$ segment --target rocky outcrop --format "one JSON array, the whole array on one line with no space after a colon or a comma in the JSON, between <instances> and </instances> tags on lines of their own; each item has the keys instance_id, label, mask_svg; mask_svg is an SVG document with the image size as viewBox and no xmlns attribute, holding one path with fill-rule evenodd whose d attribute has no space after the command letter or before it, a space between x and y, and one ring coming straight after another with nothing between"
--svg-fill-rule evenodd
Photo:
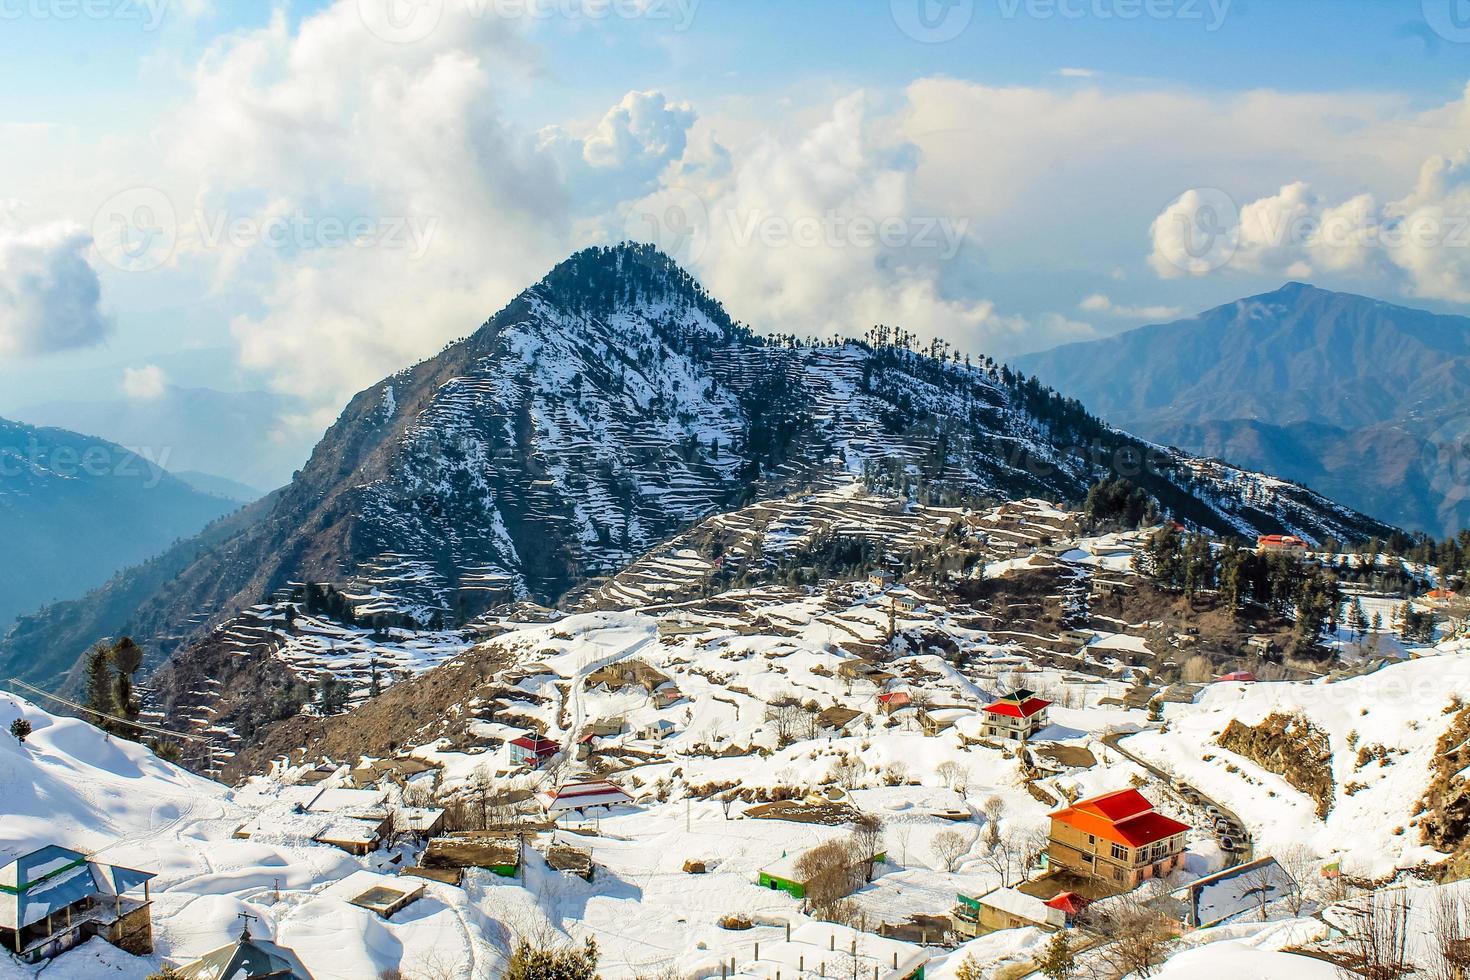
<instances>
[{"instance_id":1,"label":"rocky outcrop","mask_svg":"<svg viewBox=\"0 0 1470 980\"><path fill-rule=\"evenodd\" d=\"M1222 748L1248 759L1265 769L1282 777L1289 785L1315 800L1317 817L1326 820L1334 801L1333 753L1328 735L1302 714L1273 713L1256 726L1249 726L1235 718L1216 740Z\"/></svg>"}]
</instances>

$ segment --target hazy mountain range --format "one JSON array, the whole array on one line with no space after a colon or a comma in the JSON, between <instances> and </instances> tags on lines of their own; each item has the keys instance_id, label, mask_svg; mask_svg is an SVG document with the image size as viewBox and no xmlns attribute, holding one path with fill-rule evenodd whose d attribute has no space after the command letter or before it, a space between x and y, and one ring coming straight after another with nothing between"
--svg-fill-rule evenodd
<instances>
[{"instance_id":1,"label":"hazy mountain range","mask_svg":"<svg viewBox=\"0 0 1470 980\"><path fill-rule=\"evenodd\" d=\"M103 439L54 428L40 428L0 419L0 537L7 560L0 562L0 634L19 615L47 602L75 596L104 583L115 571L159 553L180 538L193 536L208 522L239 507L236 502L196 490L142 456Z\"/></svg>"},{"instance_id":2,"label":"hazy mountain range","mask_svg":"<svg viewBox=\"0 0 1470 980\"><path fill-rule=\"evenodd\" d=\"M1140 436L1246 467L1279 474L1396 525L1447 535L1470 523L1470 318L1437 314L1291 282L1277 291L1244 299L1173 323L1142 327L1108 339L1069 345L1018 359L1016 365L1084 402L1107 420Z\"/></svg>"},{"instance_id":3,"label":"hazy mountain range","mask_svg":"<svg viewBox=\"0 0 1470 980\"><path fill-rule=\"evenodd\" d=\"M287 396L261 391L228 391L167 385L150 397L122 397L92 400L58 400L25 406L15 411L17 417L31 424L59 427L92 434L138 451L198 488L246 502L288 482L292 472L304 462L309 447L282 432L281 420L299 407Z\"/></svg>"}]
</instances>

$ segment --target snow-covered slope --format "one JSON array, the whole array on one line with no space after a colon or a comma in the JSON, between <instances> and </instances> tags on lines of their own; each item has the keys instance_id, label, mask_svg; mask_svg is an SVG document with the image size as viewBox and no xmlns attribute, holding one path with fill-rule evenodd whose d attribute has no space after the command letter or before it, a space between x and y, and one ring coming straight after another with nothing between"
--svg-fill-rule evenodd
<instances>
[{"instance_id":1,"label":"snow-covered slope","mask_svg":"<svg viewBox=\"0 0 1470 980\"><path fill-rule=\"evenodd\" d=\"M54 716L15 696L0 693L0 730L23 716L35 729L24 743L0 734L0 863L51 843L94 854L99 861L156 873L151 884L156 951L152 957L132 957L95 940L49 964L23 968L7 957L0 961L0 978L91 978L104 975L127 980L141 980L163 961L187 961L238 937L241 912L253 915L252 931L292 946L318 980L360 980L393 966L419 970L443 963L448 975L492 976L504 965L505 936L474 880L464 890L428 882L428 895L391 923L323 891L356 871L390 866L390 851L360 860L332 847L284 835L235 840L234 831L272 804L277 787L233 791L161 761L141 745L109 736L79 720Z\"/></svg>"}]
</instances>

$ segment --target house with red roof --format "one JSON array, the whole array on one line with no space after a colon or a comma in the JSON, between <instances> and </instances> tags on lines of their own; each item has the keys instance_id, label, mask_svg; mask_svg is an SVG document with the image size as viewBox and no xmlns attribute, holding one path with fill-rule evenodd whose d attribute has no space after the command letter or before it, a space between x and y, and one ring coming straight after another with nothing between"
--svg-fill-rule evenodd
<instances>
[{"instance_id":1,"label":"house with red roof","mask_svg":"<svg viewBox=\"0 0 1470 980\"><path fill-rule=\"evenodd\" d=\"M1155 811L1153 804L1137 790L1129 788L1087 798L1052 814L1048 863L1104 881L1120 891L1130 890L1147 880L1165 876L1182 866L1188 825Z\"/></svg>"},{"instance_id":2,"label":"house with red roof","mask_svg":"<svg viewBox=\"0 0 1470 980\"><path fill-rule=\"evenodd\" d=\"M912 706L912 697L907 691L893 691L878 695L876 699L880 710L887 714L892 714L897 711Z\"/></svg>"},{"instance_id":3,"label":"house with red roof","mask_svg":"<svg viewBox=\"0 0 1470 980\"><path fill-rule=\"evenodd\" d=\"M981 731L984 735L1023 743L1049 724L1048 712L1051 702L1037 697L1031 690L1019 689L1001 697L981 710L984 721Z\"/></svg>"},{"instance_id":4,"label":"house with red roof","mask_svg":"<svg viewBox=\"0 0 1470 980\"><path fill-rule=\"evenodd\" d=\"M560 745L556 742L531 733L512 740L509 744L509 760L512 766L518 767L524 765L536 770L549 761L560 751Z\"/></svg>"},{"instance_id":5,"label":"house with red roof","mask_svg":"<svg viewBox=\"0 0 1470 980\"><path fill-rule=\"evenodd\" d=\"M1307 542L1302 538L1292 535L1282 535L1276 534L1258 536L1257 549L1258 553L1277 551L1299 554L1305 553L1307 549Z\"/></svg>"}]
</instances>

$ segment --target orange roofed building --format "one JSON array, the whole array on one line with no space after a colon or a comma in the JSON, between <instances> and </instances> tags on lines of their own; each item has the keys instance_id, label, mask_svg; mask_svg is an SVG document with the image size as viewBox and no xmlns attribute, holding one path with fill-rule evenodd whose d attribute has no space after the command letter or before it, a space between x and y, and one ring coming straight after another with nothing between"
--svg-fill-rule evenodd
<instances>
[{"instance_id":1,"label":"orange roofed building","mask_svg":"<svg viewBox=\"0 0 1470 980\"><path fill-rule=\"evenodd\" d=\"M1048 856L1050 864L1103 880L1119 890L1130 890L1148 879L1163 877L1182 866L1188 825L1156 812L1152 804L1136 789L1125 789L1085 799L1052 814Z\"/></svg>"}]
</instances>

